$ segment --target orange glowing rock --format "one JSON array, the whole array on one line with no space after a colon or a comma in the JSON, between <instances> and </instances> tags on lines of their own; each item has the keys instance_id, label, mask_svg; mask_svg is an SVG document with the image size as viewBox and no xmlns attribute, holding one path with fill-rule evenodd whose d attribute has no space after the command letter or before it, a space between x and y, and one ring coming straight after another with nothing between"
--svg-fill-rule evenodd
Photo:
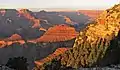
<instances>
[{"instance_id":1,"label":"orange glowing rock","mask_svg":"<svg viewBox=\"0 0 120 70\"><path fill-rule=\"evenodd\" d=\"M25 41L23 40L19 40L17 41L13 41L16 43L20 43L20 45L26 44L25 43Z\"/></svg>"},{"instance_id":2,"label":"orange glowing rock","mask_svg":"<svg viewBox=\"0 0 120 70\"><path fill-rule=\"evenodd\" d=\"M27 13L27 9L21 9L17 11L21 14L26 13Z\"/></svg>"},{"instance_id":3,"label":"orange glowing rock","mask_svg":"<svg viewBox=\"0 0 120 70\"><path fill-rule=\"evenodd\" d=\"M19 43L21 45L25 44L25 41L21 39L23 38L21 36L17 34L13 34L13 35L7 38L0 41L0 48L4 48L3 47L12 45L14 43Z\"/></svg>"},{"instance_id":4,"label":"orange glowing rock","mask_svg":"<svg viewBox=\"0 0 120 70\"><path fill-rule=\"evenodd\" d=\"M20 9L22 10L18 10L18 14L21 15L22 15L28 19L34 19L34 17L30 15L27 11L27 9Z\"/></svg>"},{"instance_id":5,"label":"orange glowing rock","mask_svg":"<svg viewBox=\"0 0 120 70\"><path fill-rule=\"evenodd\" d=\"M13 44L14 43L19 43L21 45L25 44L25 41L23 40L18 40L14 41L7 41L5 42L7 46L9 46Z\"/></svg>"},{"instance_id":6,"label":"orange glowing rock","mask_svg":"<svg viewBox=\"0 0 120 70\"><path fill-rule=\"evenodd\" d=\"M98 19L98 22L101 24L105 24L105 19Z\"/></svg>"},{"instance_id":7,"label":"orange glowing rock","mask_svg":"<svg viewBox=\"0 0 120 70\"><path fill-rule=\"evenodd\" d=\"M46 29L41 27L39 30L46 31L48 31Z\"/></svg>"},{"instance_id":8,"label":"orange glowing rock","mask_svg":"<svg viewBox=\"0 0 120 70\"><path fill-rule=\"evenodd\" d=\"M69 49L71 48L59 48L57 49L56 50L53 54L51 54L47 57L41 60L35 61L35 64L38 66L40 66L47 62L48 62L55 58L61 54L62 54Z\"/></svg>"},{"instance_id":9,"label":"orange glowing rock","mask_svg":"<svg viewBox=\"0 0 120 70\"><path fill-rule=\"evenodd\" d=\"M0 41L0 48L4 48L2 47L6 46L6 42L4 41Z\"/></svg>"},{"instance_id":10,"label":"orange glowing rock","mask_svg":"<svg viewBox=\"0 0 120 70\"><path fill-rule=\"evenodd\" d=\"M32 20L34 21L34 26L33 24L32 28L36 28L40 27L40 21L41 20L37 19Z\"/></svg>"},{"instance_id":11,"label":"orange glowing rock","mask_svg":"<svg viewBox=\"0 0 120 70\"><path fill-rule=\"evenodd\" d=\"M34 40L27 40L27 42L28 42L36 44L36 41Z\"/></svg>"},{"instance_id":12,"label":"orange glowing rock","mask_svg":"<svg viewBox=\"0 0 120 70\"><path fill-rule=\"evenodd\" d=\"M56 57L57 56L61 54L62 54L69 49L71 48L59 48L57 49L56 50L52 55Z\"/></svg>"},{"instance_id":13,"label":"orange glowing rock","mask_svg":"<svg viewBox=\"0 0 120 70\"><path fill-rule=\"evenodd\" d=\"M8 46L13 44L13 42L11 41L7 41L6 43Z\"/></svg>"},{"instance_id":14,"label":"orange glowing rock","mask_svg":"<svg viewBox=\"0 0 120 70\"><path fill-rule=\"evenodd\" d=\"M72 23L71 19L69 17L65 16L64 17L64 18L67 24L68 23Z\"/></svg>"},{"instance_id":15,"label":"orange glowing rock","mask_svg":"<svg viewBox=\"0 0 120 70\"><path fill-rule=\"evenodd\" d=\"M17 34L13 34L11 37L4 39L4 43L8 46L13 44L14 43L20 43L21 45L25 43L25 41L21 39L23 38L21 36Z\"/></svg>"},{"instance_id":16,"label":"orange glowing rock","mask_svg":"<svg viewBox=\"0 0 120 70\"><path fill-rule=\"evenodd\" d=\"M20 40L23 38L21 36L17 34L13 34L12 36L6 39L3 40L7 41L11 41Z\"/></svg>"},{"instance_id":17,"label":"orange glowing rock","mask_svg":"<svg viewBox=\"0 0 120 70\"><path fill-rule=\"evenodd\" d=\"M77 33L73 27L70 27L66 25L61 24L63 25L57 25L53 27L50 27L46 33L45 31L45 34L39 38L35 40L37 41L35 42L57 42L70 40L78 36L78 31Z\"/></svg>"}]
</instances>

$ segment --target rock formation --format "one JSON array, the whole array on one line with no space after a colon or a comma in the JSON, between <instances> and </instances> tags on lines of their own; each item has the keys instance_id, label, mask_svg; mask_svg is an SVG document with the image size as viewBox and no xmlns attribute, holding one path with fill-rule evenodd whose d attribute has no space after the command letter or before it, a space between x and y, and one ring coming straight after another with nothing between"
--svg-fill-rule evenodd
<instances>
[{"instance_id":1,"label":"rock formation","mask_svg":"<svg viewBox=\"0 0 120 70\"><path fill-rule=\"evenodd\" d=\"M35 64L39 66L38 67L44 64L45 63L49 62L50 61L55 58L61 54L62 54L70 48L60 48L56 49L56 51L52 54L51 54L47 57L41 60L35 61Z\"/></svg>"},{"instance_id":2,"label":"rock formation","mask_svg":"<svg viewBox=\"0 0 120 70\"><path fill-rule=\"evenodd\" d=\"M108 65L110 63L115 63L119 58L120 60L120 58L117 57L117 59L116 61L116 57L114 59L109 58L109 54L108 53L109 51L111 58L112 56L114 57L115 55L112 55L112 53L115 53L110 51L115 51L119 52L118 48L119 49L120 49L119 46L119 34L118 34L120 31L120 4L118 4L111 8L104 11L96 20L96 21L88 25L87 27L80 31L79 36L76 38L73 48L67 51L63 54L58 57L54 58L59 61L60 61L61 65L61 67L63 66L75 68L84 67L89 67L98 65L102 65L99 63L103 61L102 60L106 57L107 57L110 59L107 59L107 60L111 59L109 60L111 61L104 61L103 63L104 65ZM116 54L117 56L119 55L119 54L120 53ZM38 69L40 69L39 66ZM43 66L44 68L44 63Z\"/></svg>"},{"instance_id":3,"label":"rock formation","mask_svg":"<svg viewBox=\"0 0 120 70\"><path fill-rule=\"evenodd\" d=\"M3 40L8 41L13 41L22 39L22 37L21 36L17 34L13 34L13 35L6 39Z\"/></svg>"},{"instance_id":4,"label":"rock formation","mask_svg":"<svg viewBox=\"0 0 120 70\"><path fill-rule=\"evenodd\" d=\"M46 31L48 31L46 29L41 27L39 30Z\"/></svg>"},{"instance_id":5,"label":"rock formation","mask_svg":"<svg viewBox=\"0 0 120 70\"><path fill-rule=\"evenodd\" d=\"M70 40L76 37L77 37L78 34L75 30L75 29L66 25L56 25L56 26L49 28L47 32L42 36L40 38L36 39L36 42L57 42Z\"/></svg>"},{"instance_id":6,"label":"rock formation","mask_svg":"<svg viewBox=\"0 0 120 70\"><path fill-rule=\"evenodd\" d=\"M22 15L33 22L35 23L33 25L32 28L40 28L41 27L40 24L41 19L38 19L33 16L29 13L27 9L20 9L22 10L18 10L18 11L19 16Z\"/></svg>"},{"instance_id":7,"label":"rock formation","mask_svg":"<svg viewBox=\"0 0 120 70\"><path fill-rule=\"evenodd\" d=\"M5 39L1 40L0 41L0 48L2 48L6 46L12 45L14 43L20 43L21 45L25 43L25 42L20 35L16 34L13 34L13 35Z\"/></svg>"}]
</instances>

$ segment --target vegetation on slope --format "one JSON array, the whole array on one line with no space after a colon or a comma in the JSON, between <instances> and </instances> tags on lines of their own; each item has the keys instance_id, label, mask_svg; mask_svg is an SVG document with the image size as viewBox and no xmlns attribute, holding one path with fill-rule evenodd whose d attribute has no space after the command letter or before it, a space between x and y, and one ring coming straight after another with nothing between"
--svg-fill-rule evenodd
<instances>
[{"instance_id":1,"label":"vegetation on slope","mask_svg":"<svg viewBox=\"0 0 120 70\"><path fill-rule=\"evenodd\" d=\"M71 49L67 51L63 54L58 57L55 58L59 61L60 61L61 65L62 66L75 68L84 67L89 67L98 65L102 65L104 63L104 65L107 65L111 63L111 64L114 63L119 60L119 57L111 58L108 57L111 57L117 55L118 55L119 51L118 48L119 50L119 38L118 40L119 34L118 34L120 30L120 4L113 6L112 8L108 9L101 14L96 20L94 23L95 24L89 24L86 28L81 31L79 35L76 39L74 44L73 49ZM106 61L102 63L99 63L105 60L103 59L107 60L106 59L109 58L108 61L109 59L109 62ZM41 67L44 68L44 65ZM110 61L111 59L113 60L111 61ZM38 69L40 69L39 66ZM112 50L112 54L111 52Z\"/></svg>"}]
</instances>

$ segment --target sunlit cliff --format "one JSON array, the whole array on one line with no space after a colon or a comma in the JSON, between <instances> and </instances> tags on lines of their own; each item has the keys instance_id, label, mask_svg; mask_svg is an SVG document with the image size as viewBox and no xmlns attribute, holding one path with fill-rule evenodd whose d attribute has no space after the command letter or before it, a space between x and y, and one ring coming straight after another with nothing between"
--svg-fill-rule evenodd
<instances>
[{"instance_id":1,"label":"sunlit cliff","mask_svg":"<svg viewBox=\"0 0 120 70\"><path fill-rule=\"evenodd\" d=\"M78 34L75 30L75 29L66 25L57 25L53 27L50 27L46 33L42 36L40 38L36 39L36 42L58 42L63 41L70 40L76 37L77 37Z\"/></svg>"},{"instance_id":2,"label":"sunlit cliff","mask_svg":"<svg viewBox=\"0 0 120 70\"><path fill-rule=\"evenodd\" d=\"M100 14L96 20L88 25L82 30L80 32L75 41L73 48L67 51L63 54L58 57L54 58L59 61L60 61L61 65L60 67L64 66L69 67L76 68L85 67L89 67L94 66L102 62L102 58L103 60L104 58L105 57L110 59L106 59L111 61L107 62L109 61L104 61L104 64L102 65L106 65L110 63L115 63L113 62L117 61L114 57L114 59L109 58L109 53L108 55L107 53L113 50L111 49L114 48L118 48L119 50L119 40L118 36L119 38L120 26L120 4L119 4L112 7L111 8L104 11L102 12L104 13ZM42 69L44 67L44 63L43 65ZM39 66L38 69L40 69ZM114 54L113 57L115 56ZM106 53L107 55L106 57ZM115 52L115 49L114 50ZM117 52L117 49L116 50Z\"/></svg>"},{"instance_id":3,"label":"sunlit cliff","mask_svg":"<svg viewBox=\"0 0 120 70\"><path fill-rule=\"evenodd\" d=\"M13 35L7 38L0 41L0 48L11 45L14 43L20 43L21 45L25 43L25 42L20 35L16 34L13 34Z\"/></svg>"}]
</instances>

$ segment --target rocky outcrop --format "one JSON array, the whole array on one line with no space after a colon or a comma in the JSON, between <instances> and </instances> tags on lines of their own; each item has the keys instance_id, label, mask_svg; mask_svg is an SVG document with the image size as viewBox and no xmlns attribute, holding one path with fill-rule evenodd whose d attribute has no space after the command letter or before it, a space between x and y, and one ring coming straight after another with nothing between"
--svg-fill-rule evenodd
<instances>
[{"instance_id":1,"label":"rocky outcrop","mask_svg":"<svg viewBox=\"0 0 120 70\"><path fill-rule=\"evenodd\" d=\"M44 28L39 28L39 30L46 31L48 31Z\"/></svg>"},{"instance_id":2,"label":"rocky outcrop","mask_svg":"<svg viewBox=\"0 0 120 70\"><path fill-rule=\"evenodd\" d=\"M5 39L1 40L0 41L0 48L4 48L3 47L12 45L14 43L20 43L21 45L25 44L25 42L20 35L16 34L13 34L13 35Z\"/></svg>"},{"instance_id":3,"label":"rocky outcrop","mask_svg":"<svg viewBox=\"0 0 120 70\"><path fill-rule=\"evenodd\" d=\"M33 16L29 13L27 9L20 9L22 10L18 10L19 17L21 15L22 15L28 19L34 22L33 26L31 27L34 28L40 28L41 27L40 24L41 19L38 19Z\"/></svg>"},{"instance_id":4,"label":"rocky outcrop","mask_svg":"<svg viewBox=\"0 0 120 70\"><path fill-rule=\"evenodd\" d=\"M78 34L75 30L75 29L66 25L56 25L56 26L49 28L47 32L42 36L34 41L39 42L57 42L70 40L75 38L79 35Z\"/></svg>"},{"instance_id":5,"label":"rocky outcrop","mask_svg":"<svg viewBox=\"0 0 120 70\"><path fill-rule=\"evenodd\" d=\"M56 49L56 51L52 54L51 54L47 57L41 60L35 61L35 63L38 67L44 64L45 63L49 62L50 61L55 58L61 54L62 54L69 49L71 48L60 48Z\"/></svg>"},{"instance_id":6,"label":"rocky outcrop","mask_svg":"<svg viewBox=\"0 0 120 70\"><path fill-rule=\"evenodd\" d=\"M6 42L4 41L0 41L0 48L2 48L6 46Z\"/></svg>"},{"instance_id":7,"label":"rocky outcrop","mask_svg":"<svg viewBox=\"0 0 120 70\"><path fill-rule=\"evenodd\" d=\"M72 21L69 17L65 16L64 17L64 18L66 22L67 23L72 24Z\"/></svg>"},{"instance_id":8,"label":"rocky outcrop","mask_svg":"<svg viewBox=\"0 0 120 70\"><path fill-rule=\"evenodd\" d=\"M69 17L65 16L59 14L58 16L63 17L65 21L65 23L72 24L73 22Z\"/></svg>"},{"instance_id":9,"label":"rocky outcrop","mask_svg":"<svg viewBox=\"0 0 120 70\"><path fill-rule=\"evenodd\" d=\"M74 49L67 52L62 57L64 58L60 60L63 64L64 65L74 67L76 68L81 67L89 67L91 66L98 61L100 61L105 55L106 51L111 45L111 40L115 39L116 36L118 36L118 33L120 29L119 27L120 25L120 21L118 17L120 14L120 4L118 5L116 5L112 8L103 12L97 19L96 22L93 23L95 24L91 24L87 26L84 30L80 32L79 36L76 38L73 48ZM112 11L112 13L109 12ZM68 54L69 56L66 55ZM102 19L102 23L101 21ZM114 47L116 47L115 45ZM73 61L70 61L71 60Z\"/></svg>"},{"instance_id":10,"label":"rocky outcrop","mask_svg":"<svg viewBox=\"0 0 120 70\"><path fill-rule=\"evenodd\" d=\"M22 37L21 36L17 34L13 34L13 35L6 39L3 40L8 41L13 41L22 39Z\"/></svg>"},{"instance_id":11,"label":"rocky outcrop","mask_svg":"<svg viewBox=\"0 0 120 70\"><path fill-rule=\"evenodd\" d=\"M117 56L119 55L119 50L117 49L120 49L119 46L119 34L118 34L120 30L120 4L118 4L113 7L109 9L108 9L101 14L96 20L96 21L91 24L90 23L87 27L80 31L79 36L76 38L73 48L67 51L63 54L56 58L59 62L60 60L61 66L71 67L74 68L85 67L89 67L99 65L101 65L100 61L101 62L102 60L107 63L104 63L104 65L107 65L111 63L111 64L114 63L120 59L119 56L116 61L116 57L112 59L111 57L110 59L109 56L113 57L116 55L114 54L115 52ZM103 60L105 58L108 57L108 59L105 59L110 61L107 61ZM111 54L111 51L115 51L113 52ZM117 54L116 51L118 52ZM39 67L38 68L39 70Z\"/></svg>"}]
</instances>

